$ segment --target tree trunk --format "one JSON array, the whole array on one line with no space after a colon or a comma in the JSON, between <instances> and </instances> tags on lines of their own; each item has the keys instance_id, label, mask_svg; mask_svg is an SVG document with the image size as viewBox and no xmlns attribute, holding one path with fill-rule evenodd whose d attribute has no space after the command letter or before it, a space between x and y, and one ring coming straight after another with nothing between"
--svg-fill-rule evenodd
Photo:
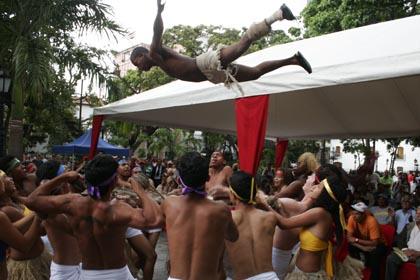
<instances>
[{"instance_id":1,"label":"tree trunk","mask_svg":"<svg viewBox=\"0 0 420 280\"><path fill-rule=\"evenodd\" d=\"M15 156L19 159L23 159L23 123L24 99L24 95L22 85L18 80L14 85L12 93L13 93L12 98L11 114L11 118L9 126L9 145L8 154Z\"/></svg>"},{"instance_id":2,"label":"tree trunk","mask_svg":"<svg viewBox=\"0 0 420 280\"><path fill-rule=\"evenodd\" d=\"M21 160L23 159L23 122L20 120L11 119L13 120L10 120L9 129L9 143L8 148L9 146L8 154L12 155L16 157Z\"/></svg>"}]
</instances>

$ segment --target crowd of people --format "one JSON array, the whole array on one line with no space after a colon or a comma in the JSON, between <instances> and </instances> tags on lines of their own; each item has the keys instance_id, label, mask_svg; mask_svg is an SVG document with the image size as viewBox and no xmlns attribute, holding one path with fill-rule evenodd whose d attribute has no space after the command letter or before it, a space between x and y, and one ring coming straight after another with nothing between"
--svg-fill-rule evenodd
<instances>
[{"instance_id":1,"label":"crowd of people","mask_svg":"<svg viewBox=\"0 0 420 280\"><path fill-rule=\"evenodd\" d=\"M374 157L368 158L356 172L346 173L339 164L319 164L312 153L303 153L294 168L274 169L270 164L257 176L242 171L237 163L232 167L226 163L224 152L216 150L208 160L197 152L187 153L176 161L155 159L148 161L133 157L128 159L101 154L74 167L58 159L27 159L21 163L16 157L6 156L0 159L0 279L152 279L157 256L155 247L163 231L168 241L168 254L167 271L170 279L362 279L362 269L371 269L371 279L396 279L402 263L411 262L420 270L420 208L418 204L417 174L398 173L394 178L387 170L381 175L373 173ZM391 245L381 225L394 228L396 233Z\"/></svg>"}]
</instances>

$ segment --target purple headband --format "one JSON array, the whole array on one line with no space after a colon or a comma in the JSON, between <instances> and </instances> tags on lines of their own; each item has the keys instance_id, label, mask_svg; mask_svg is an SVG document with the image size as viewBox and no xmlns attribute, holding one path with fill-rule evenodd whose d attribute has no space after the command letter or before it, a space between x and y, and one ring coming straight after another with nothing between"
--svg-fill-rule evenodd
<instances>
[{"instance_id":1,"label":"purple headband","mask_svg":"<svg viewBox=\"0 0 420 280\"><path fill-rule=\"evenodd\" d=\"M185 184L180 176L179 175L180 182L183 187L182 190L182 195L186 195L189 194L194 193L200 196L205 197L207 196L207 192L203 189L205 189L203 185L200 189L195 189L190 187Z\"/></svg>"},{"instance_id":2,"label":"purple headband","mask_svg":"<svg viewBox=\"0 0 420 280\"><path fill-rule=\"evenodd\" d=\"M112 183L116 176L117 176L117 172L115 172L110 178L105 181L101 183L96 186L92 185L88 182L87 183L87 191L90 197L94 198L95 199L101 199L100 190L101 187L105 187Z\"/></svg>"}]
</instances>

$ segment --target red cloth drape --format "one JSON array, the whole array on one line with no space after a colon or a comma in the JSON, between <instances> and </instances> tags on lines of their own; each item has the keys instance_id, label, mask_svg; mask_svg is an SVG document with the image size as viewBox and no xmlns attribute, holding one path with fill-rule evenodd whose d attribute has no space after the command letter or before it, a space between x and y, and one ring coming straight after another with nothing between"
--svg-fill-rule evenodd
<instances>
[{"instance_id":1,"label":"red cloth drape","mask_svg":"<svg viewBox=\"0 0 420 280\"><path fill-rule=\"evenodd\" d=\"M104 116L102 115L98 115L93 117L92 131L91 138L91 144L89 154L89 160L93 159L97 151L97 146L102 125L102 120L103 122Z\"/></svg>"},{"instance_id":2,"label":"red cloth drape","mask_svg":"<svg viewBox=\"0 0 420 280\"><path fill-rule=\"evenodd\" d=\"M266 130L268 107L269 98L268 94L263 96L259 96L243 98L238 99L235 101L237 134L239 154L239 165L241 170L250 174L255 175L258 167L261 155L263 150Z\"/></svg>"},{"instance_id":3,"label":"red cloth drape","mask_svg":"<svg viewBox=\"0 0 420 280\"><path fill-rule=\"evenodd\" d=\"M283 161L288 145L288 140L281 140L277 138L275 154L275 167L276 169L280 167Z\"/></svg>"}]
</instances>

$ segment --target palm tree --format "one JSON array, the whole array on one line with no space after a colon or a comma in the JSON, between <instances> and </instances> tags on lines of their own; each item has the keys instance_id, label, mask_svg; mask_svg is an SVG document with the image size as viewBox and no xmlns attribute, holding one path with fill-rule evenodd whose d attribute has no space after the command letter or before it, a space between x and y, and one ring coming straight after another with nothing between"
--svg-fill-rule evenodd
<instances>
[{"instance_id":1,"label":"palm tree","mask_svg":"<svg viewBox=\"0 0 420 280\"><path fill-rule=\"evenodd\" d=\"M80 79L81 75L97 75L102 73L105 69L93 62L93 58L100 58L105 52L94 48L84 47L77 44L69 34L76 31L80 33L90 30L108 33L122 32L121 28L113 21L108 18L110 13L110 6L103 4L101 0L59 0L55 1L43 0L0 0L0 39L0 65L8 70L12 78L12 107L8 113L12 117L10 137L9 153L20 157L23 151L22 142L23 133L22 126L25 104L30 101L35 104L39 100L53 78L64 79L66 70L77 69L77 75L69 71L71 78ZM80 51L85 49L86 53Z\"/></svg>"}]
</instances>

